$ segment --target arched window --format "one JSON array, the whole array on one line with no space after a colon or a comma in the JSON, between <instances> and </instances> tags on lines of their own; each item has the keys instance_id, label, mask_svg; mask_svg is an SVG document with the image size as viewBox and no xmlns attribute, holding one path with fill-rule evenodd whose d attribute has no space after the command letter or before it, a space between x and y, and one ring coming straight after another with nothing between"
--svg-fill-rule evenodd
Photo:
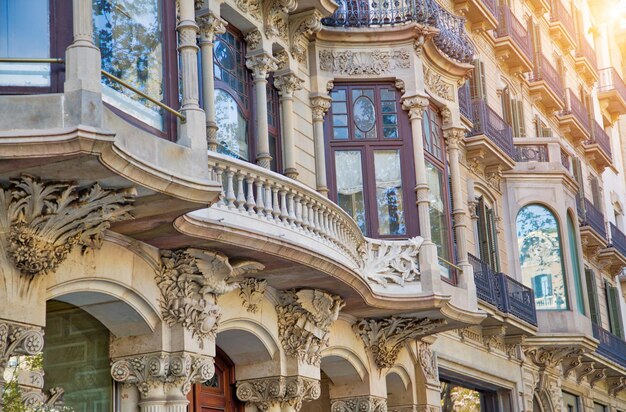
<instances>
[{"instance_id":1,"label":"arched window","mask_svg":"<svg viewBox=\"0 0 626 412\"><path fill-rule=\"evenodd\" d=\"M453 268L444 261L453 262L453 244L450 197L450 189L447 159L445 153L445 148L442 127L442 120L437 107L430 106L424 113L422 121L423 137L425 151L427 179L430 191L430 217L432 241L437 245L439 257L443 259L440 263L440 268L444 277L450 279L454 278Z\"/></svg>"},{"instance_id":2,"label":"arched window","mask_svg":"<svg viewBox=\"0 0 626 412\"><path fill-rule=\"evenodd\" d=\"M553 213L544 206L534 204L525 207L519 211L516 222L519 256L523 283L531 287L534 291L536 305L538 310L562 310L568 308L567 290L562 257L561 243L558 223Z\"/></svg>"}]
</instances>

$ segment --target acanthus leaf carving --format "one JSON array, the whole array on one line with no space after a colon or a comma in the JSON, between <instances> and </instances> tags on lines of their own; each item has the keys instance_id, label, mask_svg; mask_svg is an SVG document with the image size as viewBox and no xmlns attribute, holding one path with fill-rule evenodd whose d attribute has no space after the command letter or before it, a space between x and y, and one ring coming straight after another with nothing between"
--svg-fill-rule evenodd
<instances>
[{"instance_id":1,"label":"acanthus leaf carving","mask_svg":"<svg viewBox=\"0 0 626 412\"><path fill-rule=\"evenodd\" d=\"M6 239L8 256L21 273L32 276L43 275L54 272L76 245L84 250L101 248L104 232L114 222L132 218L130 212L134 198L133 189L117 190L105 190L97 183L85 188L66 182L46 182L32 176L23 175L10 181L9 185L0 188L0 208L3 214L0 218L0 230L8 233Z\"/></svg>"},{"instance_id":2,"label":"acanthus leaf carving","mask_svg":"<svg viewBox=\"0 0 626 412\"><path fill-rule=\"evenodd\" d=\"M447 321L443 319L417 318L392 316L392 317L380 320L372 319L363 319L357 322L353 325L353 329L357 335L361 337L367 350L370 351L378 368L388 368L393 366L397 358L399 351L406 342L412 339L417 339L433 332L437 327L445 325Z\"/></svg>"},{"instance_id":3,"label":"acanthus leaf carving","mask_svg":"<svg viewBox=\"0 0 626 412\"><path fill-rule=\"evenodd\" d=\"M257 313L260 307L260 304L265 294L267 286L267 281L253 278L246 278L239 283L239 295L243 302L243 306L249 313Z\"/></svg>"},{"instance_id":4,"label":"acanthus leaf carving","mask_svg":"<svg viewBox=\"0 0 626 412\"><path fill-rule=\"evenodd\" d=\"M323 16L319 11L315 10L311 12L307 12L302 16L294 18L293 22L290 22L291 30L290 28L291 52L292 56L300 63L306 63L308 46L310 37L315 33L319 32L322 28L321 20Z\"/></svg>"},{"instance_id":5,"label":"acanthus leaf carving","mask_svg":"<svg viewBox=\"0 0 626 412\"><path fill-rule=\"evenodd\" d=\"M439 383L439 378L436 357L428 343L421 341L416 342L417 355L417 359L425 378L430 382Z\"/></svg>"},{"instance_id":6,"label":"acanthus leaf carving","mask_svg":"<svg viewBox=\"0 0 626 412\"><path fill-rule=\"evenodd\" d=\"M254 405L259 411L267 411L272 405L280 403L284 397L286 384L284 377L271 377L267 378L251 379L236 382L236 396L240 401L250 405Z\"/></svg>"},{"instance_id":7,"label":"acanthus leaf carving","mask_svg":"<svg viewBox=\"0 0 626 412\"><path fill-rule=\"evenodd\" d=\"M261 0L236 0L236 6L242 11L249 14L258 21L262 21L261 4Z\"/></svg>"},{"instance_id":8,"label":"acanthus leaf carving","mask_svg":"<svg viewBox=\"0 0 626 412\"><path fill-rule=\"evenodd\" d=\"M36 355L42 351L44 344L44 333L42 328L31 326L26 326L14 323L4 321L0 321L0 383L10 358L14 356L31 356Z\"/></svg>"},{"instance_id":9,"label":"acanthus leaf carving","mask_svg":"<svg viewBox=\"0 0 626 412\"><path fill-rule=\"evenodd\" d=\"M295 91L300 90L303 88L304 81L292 73L287 73L275 76L274 81L274 85L276 89L278 89L280 95L284 97L291 97Z\"/></svg>"},{"instance_id":10,"label":"acanthus leaf carving","mask_svg":"<svg viewBox=\"0 0 626 412\"><path fill-rule=\"evenodd\" d=\"M311 98L312 117L314 121L323 121L324 117L326 113L330 108L331 104L331 100L329 97L321 96L316 96Z\"/></svg>"},{"instance_id":11,"label":"acanthus leaf carving","mask_svg":"<svg viewBox=\"0 0 626 412\"><path fill-rule=\"evenodd\" d=\"M208 11L207 13L197 16L196 19L200 32L202 38L212 42L216 34L221 34L225 33L228 23L224 20L216 16L212 11Z\"/></svg>"},{"instance_id":12,"label":"acanthus leaf carving","mask_svg":"<svg viewBox=\"0 0 626 412\"><path fill-rule=\"evenodd\" d=\"M389 241L368 239L359 249L362 259L359 269L360 274L366 279L386 287L390 282L400 285L420 280L420 275L418 259L419 250L423 242L423 238L418 236L404 241Z\"/></svg>"},{"instance_id":13,"label":"acanthus leaf carving","mask_svg":"<svg viewBox=\"0 0 626 412\"><path fill-rule=\"evenodd\" d=\"M288 42L288 30L287 17L289 13L295 11L297 7L297 0L269 0L264 3L263 11L264 13L264 31L267 38L278 37Z\"/></svg>"},{"instance_id":14,"label":"acanthus leaf carving","mask_svg":"<svg viewBox=\"0 0 626 412\"><path fill-rule=\"evenodd\" d=\"M321 359L321 350L328 345L328 335L331 324L338 318L340 311L345 304L339 296L335 296L320 290L304 289L299 291L291 290L283 291L280 295L280 304L277 308L278 318L279 337L286 354L308 364L319 366Z\"/></svg>"},{"instance_id":15,"label":"acanthus leaf carving","mask_svg":"<svg viewBox=\"0 0 626 412\"><path fill-rule=\"evenodd\" d=\"M262 36L259 30L254 30L245 34L244 39L249 50L254 50L258 49L261 43L262 37L260 36Z\"/></svg>"},{"instance_id":16,"label":"acanthus leaf carving","mask_svg":"<svg viewBox=\"0 0 626 412\"><path fill-rule=\"evenodd\" d=\"M373 396L360 396L360 397L336 399L331 399L331 412L386 412L387 408L386 399Z\"/></svg>"},{"instance_id":17,"label":"acanthus leaf carving","mask_svg":"<svg viewBox=\"0 0 626 412\"><path fill-rule=\"evenodd\" d=\"M454 101L453 85L450 84L444 81L441 75L437 73L433 70L425 66L424 71L424 83L427 89L436 95L446 100L450 101Z\"/></svg>"},{"instance_id":18,"label":"acanthus leaf carving","mask_svg":"<svg viewBox=\"0 0 626 412\"><path fill-rule=\"evenodd\" d=\"M156 278L156 282L161 292L161 304L163 319L171 326L178 324L191 331L192 335L202 344L204 339L214 339L221 313L216 303L217 297L233 290L237 287L236 278L244 274L254 273L264 269L263 265L255 261L244 261L230 262L227 256L218 252L190 248L172 251L166 250L161 251L161 266Z\"/></svg>"},{"instance_id":19,"label":"acanthus leaf carving","mask_svg":"<svg viewBox=\"0 0 626 412\"><path fill-rule=\"evenodd\" d=\"M394 72L399 69L407 69L411 67L410 52L404 49L397 50L382 50L368 51L346 50L321 50L319 53L320 69L342 75L377 75Z\"/></svg>"}]
</instances>

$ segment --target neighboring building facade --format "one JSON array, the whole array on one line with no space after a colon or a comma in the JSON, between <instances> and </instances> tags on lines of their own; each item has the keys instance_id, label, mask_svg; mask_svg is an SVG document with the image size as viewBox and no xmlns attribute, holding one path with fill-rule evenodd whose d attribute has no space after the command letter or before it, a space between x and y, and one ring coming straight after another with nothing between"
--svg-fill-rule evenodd
<instances>
[{"instance_id":1,"label":"neighboring building facade","mask_svg":"<svg viewBox=\"0 0 626 412\"><path fill-rule=\"evenodd\" d=\"M626 173L626 34L615 9L595 0L456 0L438 1L310 0L0 0L0 374L1 410L13 411L16 404L65 406L77 411L330 411L334 412L435 411L626 411L626 274Z\"/></svg>"}]
</instances>

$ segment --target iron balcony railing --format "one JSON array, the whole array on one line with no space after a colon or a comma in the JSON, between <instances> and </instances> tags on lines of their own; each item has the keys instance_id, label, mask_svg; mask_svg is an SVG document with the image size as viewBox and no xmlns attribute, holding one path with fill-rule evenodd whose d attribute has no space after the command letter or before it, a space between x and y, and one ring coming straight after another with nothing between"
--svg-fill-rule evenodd
<instances>
[{"instance_id":1,"label":"iron balcony railing","mask_svg":"<svg viewBox=\"0 0 626 412\"><path fill-rule=\"evenodd\" d=\"M537 325L536 309L533 291L529 288L511 278L505 274L500 272L496 272L486 263L471 254L467 254L473 269L478 299L495 307L502 312L510 314L526 322L535 326Z\"/></svg>"},{"instance_id":2,"label":"iron balcony railing","mask_svg":"<svg viewBox=\"0 0 626 412\"><path fill-rule=\"evenodd\" d=\"M481 0L481 3L491 12L493 16L497 16L498 10L497 0Z\"/></svg>"},{"instance_id":3,"label":"iron balcony railing","mask_svg":"<svg viewBox=\"0 0 626 412\"><path fill-rule=\"evenodd\" d=\"M434 0L404 0L384 1L380 2L376 0L338 0L339 7L332 16L321 20L324 25L334 27L362 27L395 25L413 22L437 28L439 32L433 39L434 43L439 50L448 57L459 62L468 63L474 60L475 50L465 30L465 19L449 12L443 8Z\"/></svg>"},{"instance_id":4,"label":"iron balcony railing","mask_svg":"<svg viewBox=\"0 0 626 412\"><path fill-rule=\"evenodd\" d=\"M597 349L597 353L613 361L626 368L626 342L608 331L604 330L601 326L592 323L593 333L594 337L600 341Z\"/></svg>"},{"instance_id":5,"label":"iron balcony railing","mask_svg":"<svg viewBox=\"0 0 626 412\"><path fill-rule=\"evenodd\" d=\"M550 17L552 22L558 22L563 25L563 26L571 38L574 39L576 38L576 33L574 25L573 20L570 13L566 9L564 5L561 0L553 0L551 6Z\"/></svg>"},{"instance_id":6,"label":"iron balcony railing","mask_svg":"<svg viewBox=\"0 0 626 412\"><path fill-rule=\"evenodd\" d=\"M482 134L486 136L510 157L514 158L515 155L511 128L496 112L491 109L483 99L472 99L472 115L473 127L468 136L474 136Z\"/></svg>"},{"instance_id":7,"label":"iron balcony railing","mask_svg":"<svg viewBox=\"0 0 626 412\"><path fill-rule=\"evenodd\" d=\"M597 60L594 48L590 45L586 38L581 34L578 38L578 43L576 51L576 56L584 58L588 61L594 70L597 71L598 69L597 64Z\"/></svg>"},{"instance_id":8,"label":"iron balcony railing","mask_svg":"<svg viewBox=\"0 0 626 412\"><path fill-rule=\"evenodd\" d=\"M600 92L605 92L613 90L616 90L617 92L624 101L626 101L626 85L621 77L616 70L612 67L607 67L599 71L600 79L598 90Z\"/></svg>"},{"instance_id":9,"label":"iron balcony railing","mask_svg":"<svg viewBox=\"0 0 626 412\"><path fill-rule=\"evenodd\" d=\"M582 206L579 201L579 210L578 208L579 215L582 221L580 226L589 226L598 233L601 237L605 239L607 238L606 231L604 216L601 211L600 211L594 206L592 202L585 198Z\"/></svg>"},{"instance_id":10,"label":"iron balcony railing","mask_svg":"<svg viewBox=\"0 0 626 412\"><path fill-rule=\"evenodd\" d=\"M516 45L522 52L527 59L532 62L533 58L533 54L532 39L524 26L515 16L508 6L499 6L498 13L498 26L496 32L496 37L510 37Z\"/></svg>"},{"instance_id":11,"label":"iron balcony railing","mask_svg":"<svg viewBox=\"0 0 626 412\"><path fill-rule=\"evenodd\" d=\"M540 54L536 62L534 71L530 73L529 82L545 81L549 87L559 99L563 99L564 93L563 85L559 74L556 69L552 66L547 58L542 54Z\"/></svg>"},{"instance_id":12,"label":"iron balcony railing","mask_svg":"<svg viewBox=\"0 0 626 412\"><path fill-rule=\"evenodd\" d=\"M626 257L626 236L614 223L609 223L611 237L609 246L613 247L622 254L622 256Z\"/></svg>"},{"instance_id":13,"label":"iron balcony railing","mask_svg":"<svg viewBox=\"0 0 626 412\"><path fill-rule=\"evenodd\" d=\"M561 148L560 153L561 163L563 167L571 173L571 161L570 156L567 152L562 149Z\"/></svg>"},{"instance_id":14,"label":"iron balcony railing","mask_svg":"<svg viewBox=\"0 0 626 412\"><path fill-rule=\"evenodd\" d=\"M562 112L561 110L561 115L567 115L572 114L581 124L587 131L590 128L589 113L587 109L582 102L575 94L572 89L567 88L567 95L568 98L567 102L567 106Z\"/></svg>"},{"instance_id":15,"label":"iron balcony railing","mask_svg":"<svg viewBox=\"0 0 626 412\"><path fill-rule=\"evenodd\" d=\"M473 121L472 117L471 98L469 80L463 86L458 89L459 108L462 115L469 120Z\"/></svg>"},{"instance_id":16,"label":"iron balcony railing","mask_svg":"<svg viewBox=\"0 0 626 412\"><path fill-rule=\"evenodd\" d=\"M514 160L517 162L549 162L548 153L548 149L547 145L515 145L515 153Z\"/></svg>"},{"instance_id":17,"label":"iron balcony railing","mask_svg":"<svg viewBox=\"0 0 626 412\"><path fill-rule=\"evenodd\" d=\"M612 158L612 152L611 147L610 138L601 125L595 121L592 121L593 125L591 129L591 139L586 143L591 144L597 143L600 148L604 151L608 158Z\"/></svg>"}]
</instances>

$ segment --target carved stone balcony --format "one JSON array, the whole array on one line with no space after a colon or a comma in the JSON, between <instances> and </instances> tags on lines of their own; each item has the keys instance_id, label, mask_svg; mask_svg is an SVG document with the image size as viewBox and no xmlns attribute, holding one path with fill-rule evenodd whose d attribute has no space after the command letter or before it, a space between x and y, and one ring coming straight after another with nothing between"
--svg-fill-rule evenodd
<instances>
[{"instance_id":1,"label":"carved stone balcony","mask_svg":"<svg viewBox=\"0 0 626 412\"><path fill-rule=\"evenodd\" d=\"M532 39L523 24L516 18L511 9L506 6L499 6L498 15L498 25L497 29L494 33L495 37L494 42L496 57L508 67L511 73L522 73L531 72L533 65Z\"/></svg>"},{"instance_id":2,"label":"carved stone balcony","mask_svg":"<svg viewBox=\"0 0 626 412\"><path fill-rule=\"evenodd\" d=\"M551 65L548 59L543 54L537 59L537 63L533 72L529 74L528 83L529 81L529 91L532 99L544 107L548 112L560 110L564 109L564 90L558 73L555 68Z\"/></svg>"},{"instance_id":3,"label":"carved stone balcony","mask_svg":"<svg viewBox=\"0 0 626 412\"><path fill-rule=\"evenodd\" d=\"M595 121L592 121L591 136L589 140L585 141L583 145L585 152L585 154L590 163L594 166L597 171L603 172L606 167L610 167L612 164L612 154L610 138L605 132L603 127Z\"/></svg>"},{"instance_id":4,"label":"carved stone balcony","mask_svg":"<svg viewBox=\"0 0 626 412\"><path fill-rule=\"evenodd\" d=\"M566 9L561 0L552 0L551 5L549 25L550 27L550 33L555 42L560 45L563 50L568 54L576 45L576 35L573 20L571 14Z\"/></svg>"},{"instance_id":5,"label":"carved stone balcony","mask_svg":"<svg viewBox=\"0 0 626 412\"><path fill-rule=\"evenodd\" d=\"M419 314L443 320L434 330L449 330L458 322L478 323L482 316L463 301L467 294L466 290L442 283L439 277L432 279L420 269L427 255L421 253L421 238L402 240L377 240L364 237L356 222L336 204L307 186L294 180L255 165L213 152L209 152L209 169L214 178L224 182L220 200L207 209L179 218L176 222L176 228L183 233L197 237L202 245L242 259L255 259L266 267L261 276L278 289L312 286L332 291L342 296L347 303L346 311L361 316L385 316L391 312ZM456 321L452 316L460 316Z\"/></svg>"},{"instance_id":6,"label":"carved stone balcony","mask_svg":"<svg viewBox=\"0 0 626 412\"><path fill-rule=\"evenodd\" d=\"M571 89L567 89L566 98L566 107L561 111L557 113L557 118L559 122L561 132L570 138L574 143L578 143L582 141L586 141L591 137L590 118L589 113L587 109Z\"/></svg>"},{"instance_id":7,"label":"carved stone balcony","mask_svg":"<svg viewBox=\"0 0 626 412\"><path fill-rule=\"evenodd\" d=\"M616 69L611 67L607 67L599 71L600 79L598 90L598 96L604 120L605 125L610 125L614 123L621 114L626 114L626 85Z\"/></svg>"},{"instance_id":8,"label":"carved stone balcony","mask_svg":"<svg viewBox=\"0 0 626 412\"><path fill-rule=\"evenodd\" d=\"M577 71L585 80L587 84L594 84L599 78L596 54L594 49L583 35L579 33L578 42L575 55L575 66Z\"/></svg>"},{"instance_id":9,"label":"carved stone balcony","mask_svg":"<svg viewBox=\"0 0 626 412\"><path fill-rule=\"evenodd\" d=\"M468 161L479 162L487 171L491 168L496 168L501 171L511 169L514 164L514 148L511 127L505 123L503 119L481 99L474 99L472 102L472 119L473 127L468 133L466 137L466 145Z\"/></svg>"},{"instance_id":10,"label":"carved stone balcony","mask_svg":"<svg viewBox=\"0 0 626 412\"><path fill-rule=\"evenodd\" d=\"M498 23L497 16L497 2L494 0L455 0L455 11L465 16L468 21L471 24L472 30L491 30L496 28Z\"/></svg>"}]
</instances>

